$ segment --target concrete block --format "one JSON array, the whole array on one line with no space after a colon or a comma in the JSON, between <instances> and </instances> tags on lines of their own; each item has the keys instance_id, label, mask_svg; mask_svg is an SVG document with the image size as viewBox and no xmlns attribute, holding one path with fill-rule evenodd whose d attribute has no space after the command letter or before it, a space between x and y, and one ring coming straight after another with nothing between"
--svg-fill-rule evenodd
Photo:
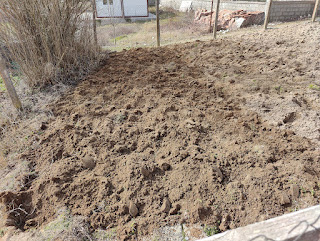
<instances>
[{"instance_id":1,"label":"concrete block","mask_svg":"<svg viewBox=\"0 0 320 241\"><path fill-rule=\"evenodd\" d=\"M319 240L320 234L320 205L301 210L297 212L287 214L271 219L262 222L256 223L243 227L232 230L203 239L198 241L238 241L261 240L284 240L288 241L297 240L303 240L308 241L315 240ZM256 238L261 235L261 238Z\"/></svg>"}]
</instances>

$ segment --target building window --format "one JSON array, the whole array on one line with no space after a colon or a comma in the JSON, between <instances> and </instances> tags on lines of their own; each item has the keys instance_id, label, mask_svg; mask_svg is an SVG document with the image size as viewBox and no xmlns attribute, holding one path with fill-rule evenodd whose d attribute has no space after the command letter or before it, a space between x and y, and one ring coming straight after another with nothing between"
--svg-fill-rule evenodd
<instances>
[{"instance_id":1,"label":"building window","mask_svg":"<svg viewBox=\"0 0 320 241\"><path fill-rule=\"evenodd\" d=\"M109 5L113 5L113 0L109 0Z\"/></svg>"}]
</instances>

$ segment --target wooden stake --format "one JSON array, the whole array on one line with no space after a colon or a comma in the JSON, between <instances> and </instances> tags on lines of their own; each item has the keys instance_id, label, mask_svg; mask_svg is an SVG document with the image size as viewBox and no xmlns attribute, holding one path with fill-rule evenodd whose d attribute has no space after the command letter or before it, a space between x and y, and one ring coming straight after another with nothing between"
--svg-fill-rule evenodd
<instances>
[{"instance_id":1,"label":"wooden stake","mask_svg":"<svg viewBox=\"0 0 320 241\"><path fill-rule=\"evenodd\" d=\"M271 8L272 4L272 0L267 0L266 12L265 15L264 30L267 30L268 25L270 18Z\"/></svg>"},{"instance_id":2,"label":"wooden stake","mask_svg":"<svg viewBox=\"0 0 320 241\"><path fill-rule=\"evenodd\" d=\"M157 30L157 46L160 47L160 23L159 8L159 0L156 0L156 14Z\"/></svg>"},{"instance_id":3,"label":"wooden stake","mask_svg":"<svg viewBox=\"0 0 320 241\"><path fill-rule=\"evenodd\" d=\"M92 4L93 16L93 27L94 37L94 41L96 46L98 45L97 34L96 18L96 4L95 0L92 0Z\"/></svg>"},{"instance_id":4,"label":"wooden stake","mask_svg":"<svg viewBox=\"0 0 320 241\"><path fill-rule=\"evenodd\" d=\"M217 34L218 20L219 14L220 0L217 0L216 8L215 17L214 28L213 32L214 38L215 40L217 36Z\"/></svg>"},{"instance_id":5,"label":"wooden stake","mask_svg":"<svg viewBox=\"0 0 320 241\"><path fill-rule=\"evenodd\" d=\"M1 56L0 58L0 74L3 80L9 95L15 108L19 110L22 110L22 105L20 100L17 94L13 84L10 77L9 73L6 68L5 62Z\"/></svg>"},{"instance_id":6,"label":"wooden stake","mask_svg":"<svg viewBox=\"0 0 320 241\"><path fill-rule=\"evenodd\" d=\"M312 22L315 22L317 14L317 13L319 6L320 0L316 0L316 1L313 13L312 18Z\"/></svg>"},{"instance_id":7,"label":"wooden stake","mask_svg":"<svg viewBox=\"0 0 320 241\"><path fill-rule=\"evenodd\" d=\"M211 33L213 31L212 28L212 23L213 9L213 0L212 0L211 4L211 8L210 21L209 33Z\"/></svg>"}]
</instances>

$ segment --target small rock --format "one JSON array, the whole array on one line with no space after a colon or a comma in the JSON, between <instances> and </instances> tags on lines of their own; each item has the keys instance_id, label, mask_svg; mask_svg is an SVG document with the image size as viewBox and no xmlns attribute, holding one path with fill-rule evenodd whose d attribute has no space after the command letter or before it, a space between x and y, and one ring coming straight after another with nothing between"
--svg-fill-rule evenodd
<instances>
[{"instance_id":1,"label":"small rock","mask_svg":"<svg viewBox=\"0 0 320 241\"><path fill-rule=\"evenodd\" d=\"M91 156L87 156L82 159L83 165L85 168L90 169L91 169L91 170L95 168L96 164L96 160L95 162L94 158L90 157Z\"/></svg>"},{"instance_id":2,"label":"small rock","mask_svg":"<svg viewBox=\"0 0 320 241\"><path fill-rule=\"evenodd\" d=\"M299 186L296 184L292 184L291 187L291 195L292 199L296 199L298 198L300 193L299 194L300 189L299 191Z\"/></svg>"},{"instance_id":3,"label":"small rock","mask_svg":"<svg viewBox=\"0 0 320 241\"><path fill-rule=\"evenodd\" d=\"M131 216L136 217L138 214L138 209L135 204L131 201L130 200L129 207L129 212Z\"/></svg>"},{"instance_id":4,"label":"small rock","mask_svg":"<svg viewBox=\"0 0 320 241\"><path fill-rule=\"evenodd\" d=\"M291 202L287 194L286 193L282 193L280 199L280 200L281 205L291 204L289 203Z\"/></svg>"},{"instance_id":5,"label":"small rock","mask_svg":"<svg viewBox=\"0 0 320 241\"><path fill-rule=\"evenodd\" d=\"M171 167L170 164L169 164L165 162L161 164L161 169L164 171L166 171L170 170Z\"/></svg>"},{"instance_id":6,"label":"small rock","mask_svg":"<svg viewBox=\"0 0 320 241\"><path fill-rule=\"evenodd\" d=\"M150 174L150 173L146 166L142 167L141 168L141 172L144 177L148 177Z\"/></svg>"},{"instance_id":7,"label":"small rock","mask_svg":"<svg viewBox=\"0 0 320 241\"><path fill-rule=\"evenodd\" d=\"M161 207L161 212L163 212L168 213L170 210L171 204L168 198L164 198L163 203Z\"/></svg>"}]
</instances>

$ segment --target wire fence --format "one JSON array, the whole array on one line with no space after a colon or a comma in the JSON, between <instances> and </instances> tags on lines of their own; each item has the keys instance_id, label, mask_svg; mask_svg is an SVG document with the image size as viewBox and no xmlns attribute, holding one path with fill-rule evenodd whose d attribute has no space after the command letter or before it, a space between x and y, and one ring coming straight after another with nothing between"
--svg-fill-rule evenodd
<instances>
[{"instance_id":1,"label":"wire fence","mask_svg":"<svg viewBox=\"0 0 320 241\"><path fill-rule=\"evenodd\" d=\"M137 6L132 5L121 10L121 6L115 10L109 6L100 6L100 13L103 13L101 18L97 18L98 26L98 39L99 45L106 49L120 51L118 50L140 47L153 47L157 45L156 18L156 8L153 6L149 6L147 11L148 17L142 16L145 11L140 9L147 7L138 4ZM169 1L160 1L164 3L162 4L160 10L161 45L180 43L202 39L208 39L212 38L212 17L210 15L213 3L212 0L208 1L192 1L195 3L189 7L191 11L183 12L179 11L179 2L174 1L167 3ZM224 21L218 29L220 35L239 27L261 24L262 25L264 18L265 3L256 1L251 3L245 3L241 2L224 0L221 4L219 15L219 23ZM304 18L310 18L315 4L311 2L298 1L288 4L283 1L275 1L273 5L270 17L272 21L287 21ZM263 14L253 19L249 19L248 23L238 25L240 16L239 14L243 14L246 19L246 10L240 13L239 9L247 9L248 12L255 11L259 11ZM234 12L234 18L230 17L230 11ZM121 13L132 17L120 17Z\"/></svg>"}]
</instances>

